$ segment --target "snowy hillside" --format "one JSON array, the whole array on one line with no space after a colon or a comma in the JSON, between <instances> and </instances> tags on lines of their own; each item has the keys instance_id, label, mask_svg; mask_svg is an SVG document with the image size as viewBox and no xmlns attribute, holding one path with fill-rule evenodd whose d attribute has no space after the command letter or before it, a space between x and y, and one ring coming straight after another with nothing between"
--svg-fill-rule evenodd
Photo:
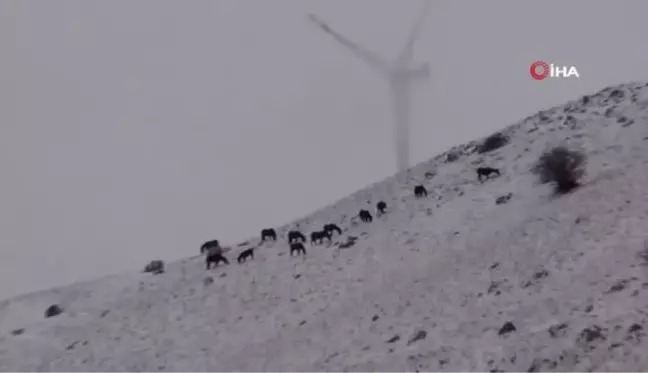
<instances>
[{"instance_id":1,"label":"snowy hillside","mask_svg":"<svg viewBox=\"0 0 648 373\"><path fill-rule=\"evenodd\" d=\"M0 366L1 370L127 371L332 371L468 371L648 370L647 340L644 336L648 323L648 204L648 84L624 84L534 115L504 130L511 143L487 154L474 152L479 141L453 149L411 169L408 181L403 174L375 184L296 222L305 234L331 221L346 230L331 247L307 245L306 257L289 257L284 233L295 224L280 227L278 243L261 246L254 259L240 265L234 259L247 245L236 246L227 255L233 264L206 271L201 256L169 264L164 274L131 273L19 297L0 303ZM585 185L571 194L554 199L547 185L538 185L528 169L545 148L564 143L583 150L589 155ZM368 225L352 219L362 207L373 211L378 200L386 200L389 213ZM479 184L475 172L477 165L498 167L503 175ZM430 193L426 199L414 199L413 186L422 182ZM44 310L52 304L60 304L64 312L56 317L44 318ZM355 245L345 248L338 245L352 235L358 238ZM496 197L513 193L508 203L495 204ZM447 161L450 152L459 159Z\"/></svg>"}]
</instances>

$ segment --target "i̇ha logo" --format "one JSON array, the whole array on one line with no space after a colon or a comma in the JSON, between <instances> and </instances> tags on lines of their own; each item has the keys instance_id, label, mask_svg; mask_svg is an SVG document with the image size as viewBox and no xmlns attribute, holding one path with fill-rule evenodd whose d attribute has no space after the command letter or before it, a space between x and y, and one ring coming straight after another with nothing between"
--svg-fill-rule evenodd
<instances>
[{"instance_id":1,"label":"i\u0307ha logo","mask_svg":"<svg viewBox=\"0 0 648 373\"><path fill-rule=\"evenodd\" d=\"M548 77L555 78L565 78L574 77L579 78L580 76L575 66L561 66L553 64L554 63L549 64L543 61L536 61L530 65L530 74L534 80L543 80Z\"/></svg>"}]
</instances>

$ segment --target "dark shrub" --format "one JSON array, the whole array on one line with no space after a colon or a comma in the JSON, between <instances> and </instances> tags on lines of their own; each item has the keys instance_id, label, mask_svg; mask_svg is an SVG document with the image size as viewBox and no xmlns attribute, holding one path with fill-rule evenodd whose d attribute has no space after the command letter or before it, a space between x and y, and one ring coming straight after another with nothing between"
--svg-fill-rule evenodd
<instances>
[{"instance_id":1,"label":"dark shrub","mask_svg":"<svg viewBox=\"0 0 648 373\"><path fill-rule=\"evenodd\" d=\"M563 146L558 146L542 154L534 166L531 171L539 177L541 183L554 183L557 193L566 193L579 186L578 180L583 176L585 172L586 157L582 152L571 150Z\"/></svg>"},{"instance_id":2,"label":"dark shrub","mask_svg":"<svg viewBox=\"0 0 648 373\"><path fill-rule=\"evenodd\" d=\"M496 133L485 139L483 143L479 145L477 151L481 154L495 150L507 144L509 139L501 133Z\"/></svg>"},{"instance_id":3,"label":"dark shrub","mask_svg":"<svg viewBox=\"0 0 648 373\"><path fill-rule=\"evenodd\" d=\"M160 274L164 272L164 262L161 260L153 260L145 267L144 272L151 273L156 274L154 275Z\"/></svg>"},{"instance_id":4,"label":"dark shrub","mask_svg":"<svg viewBox=\"0 0 648 373\"><path fill-rule=\"evenodd\" d=\"M620 89L615 89L611 91L609 95L610 98L620 99L624 97L624 91Z\"/></svg>"},{"instance_id":5,"label":"dark shrub","mask_svg":"<svg viewBox=\"0 0 648 373\"><path fill-rule=\"evenodd\" d=\"M455 162L455 161L459 159L459 155L458 153L453 151L446 154L445 161L447 163Z\"/></svg>"},{"instance_id":6,"label":"dark shrub","mask_svg":"<svg viewBox=\"0 0 648 373\"><path fill-rule=\"evenodd\" d=\"M12 335L17 336L23 334L25 330L24 328L21 328L13 330L11 332Z\"/></svg>"},{"instance_id":7,"label":"dark shrub","mask_svg":"<svg viewBox=\"0 0 648 373\"><path fill-rule=\"evenodd\" d=\"M60 315L63 311L63 309L58 305L54 304L47 308L45 312L45 318L48 318Z\"/></svg>"},{"instance_id":8,"label":"dark shrub","mask_svg":"<svg viewBox=\"0 0 648 373\"><path fill-rule=\"evenodd\" d=\"M495 201L496 205L500 205L509 202L512 196L512 193L508 193L508 194L503 195L496 198Z\"/></svg>"}]
</instances>

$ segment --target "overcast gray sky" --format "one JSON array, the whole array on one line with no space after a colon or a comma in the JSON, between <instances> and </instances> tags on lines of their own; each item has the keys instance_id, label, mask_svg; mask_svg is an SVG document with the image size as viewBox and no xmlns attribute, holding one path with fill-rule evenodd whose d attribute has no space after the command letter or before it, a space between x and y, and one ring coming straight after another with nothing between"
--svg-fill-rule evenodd
<instances>
[{"instance_id":1,"label":"overcast gray sky","mask_svg":"<svg viewBox=\"0 0 648 373\"><path fill-rule=\"evenodd\" d=\"M170 260L196 254L201 243L215 237L228 244L257 234L261 228L279 225L312 211L392 173L395 166L387 86L365 66L306 20L307 12L316 12L336 30L387 57L397 56L422 0L1 0L0 5L0 171L0 298L129 269L140 269L151 258ZM453 145L493 132L534 112L620 82L646 79L648 2L641 0L594 1L435 0L418 44L414 59L431 62L432 78L417 90L412 129L412 163L422 161ZM581 78L534 82L527 71L531 62L539 60L577 67Z\"/></svg>"}]
</instances>

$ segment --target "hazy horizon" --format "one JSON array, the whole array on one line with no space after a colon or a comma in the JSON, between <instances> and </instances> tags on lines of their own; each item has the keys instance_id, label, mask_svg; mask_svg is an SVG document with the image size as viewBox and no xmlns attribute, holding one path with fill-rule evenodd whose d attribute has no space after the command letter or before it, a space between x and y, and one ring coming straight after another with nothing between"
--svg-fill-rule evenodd
<instances>
[{"instance_id":1,"label":"hazy horizon","mask_svg":"<svg viewBox=\"0 0 648 373\"><path fill-rule=\"evenodd\" d=\"M214 237L229 245L258 234L261 229L287 223L394 173L395 165L391 109L386 82L305 19L308 12L320 15L336 31L392 60L401 49L421 4L421 0L276 0L268 2L250 0L60 1L6 0L0 3L0 44L6 52L0 72L0 130L4 184L0 198L3 207L0 223L0 299L130 269L140 270L151 259L172 260L197 254L201 243ZM518 0L470 1L434 1L415 49L415 62L430 62L431 78L412 94L414 103L410 132L412 166L452 146L492 133L536 112L619 83L647 80L648 51L641 49L647 3L638 0L543 2L541 8ZM529 77L529 64L537 60L576 66L581 78L536 82Z\"/></svg>"}]
</instances>

